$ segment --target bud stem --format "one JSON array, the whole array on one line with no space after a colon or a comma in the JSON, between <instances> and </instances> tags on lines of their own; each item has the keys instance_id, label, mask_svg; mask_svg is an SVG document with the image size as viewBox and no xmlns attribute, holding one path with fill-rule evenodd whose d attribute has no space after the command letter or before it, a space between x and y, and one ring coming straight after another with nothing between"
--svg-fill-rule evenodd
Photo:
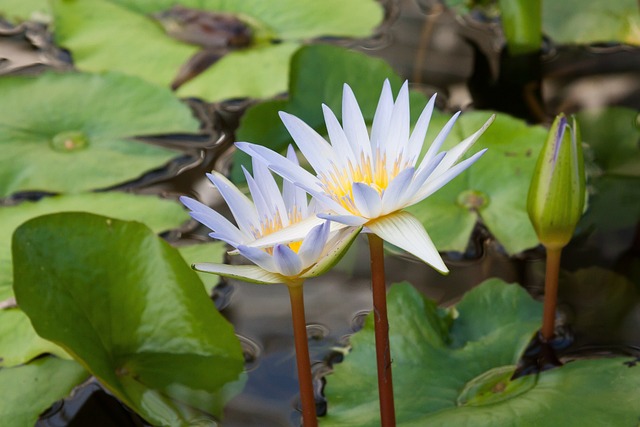
<instances>
[{"instance_id":1,"label":"bud stem","mask_svg":"<svg viewBox=\"0 0 640 427\"><path fill-rule=\"evenodd\" d=\"M381 427L395 427L396 423L395 416L391 361L386 296L383 242L381 238L371 232L368 236L370 251L372 286L376 352L381 423Z\"/></svg>"},{"instance_id":2,"label":"bud stem","mask_svg":"<svg viewBox=\"0 0 640 427\"><path fill-rule=\"evenodd\" d=\"M541 332L543 339L547 342L551 341L554 337L555 319L557 301L558 281L562 248L547 248L546 263L545 288L544 301L543 322Z\"/></svg>"},{"instance_id":3,"label":"bud stem","mask_svg":"<svg viewBox=\"0 0 640 427\"><path fill-rule=\"evenodd\" d=\"M296 355L296 361L302 410L303 427L317 427L316 405L313 390L306 324L302 283L288 285L291 305Z\"/></svg>"}]
</instances>

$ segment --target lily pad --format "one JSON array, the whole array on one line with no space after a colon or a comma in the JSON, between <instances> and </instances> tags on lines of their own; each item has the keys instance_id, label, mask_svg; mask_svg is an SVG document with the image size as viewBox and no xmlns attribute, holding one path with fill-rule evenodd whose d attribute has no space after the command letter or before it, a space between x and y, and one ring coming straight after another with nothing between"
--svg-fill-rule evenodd
<instances>
[{"instance_id":1,"label":"lily pad","mask_svg":"<svg viewBox=\"0 0 640 427\"><path fill-rule=\"evenodd\" d=\"M229 52L212 67L180 88L178 94L182 96L194 96L210 100L218 100L237 97L268 97L286 90L289 60L294 51L306 40L322 36L361 37L369 36L383 18L382 8L374 0L327 0L320 2L313 0L276 0L272 1L252 0L230 2L222 0L203 1L197 0L180 1L181 6L208 11L228 13L236 16L250 26L254 34L253 42L249 47ZM160 85L168 86L182 65L199 50L197 46L180 42L167 36L161 25L152 18L152 14L169 10L175 1L140 2L131 0L98 0L72 1L54 0L53 6L56 23L56 38L59 44L69 49L78 68L89 71L116 70L141 77Z\"/></svg>"},{"instance_id":2,"label":"lily pad","mask_svg":"<svg viewBox=\"0 0 640 427\"><path fill-rule=\"evenodd\" d=\"M241 347L230 324L218 313L195 272L191 270L177 251L141 223L122 221L85 213L63 213L34 218L16 229L13 241L16 297L19 305L29 317L39 335L61 346L97 378L108 390L152 424L181 426L210 414L220 415L222 386L237 379L244 366Z\"/></svg>"},{"instance_id":3,"label":"lily pad","mask_svg":"<svg viewBox=\"0 0 640 427\"><path fill-rule=\"evenodd\" d=\"M0 417L4 426L11 427L35 426L40 414L50 407L54 402L67 396L75 386L79 385L89 377L89 373L76 362L58 359L53 357L45 357L34 361L30 364L18 367L0 369Z\"/></svg>"},{"instance_id":4,"label":"lily pad","mask_svg":"<svg viewBox=\"0 0 640 427\"><path fill-rule=\"evenodd\" d=\"M136 220L144 223L157 233L178 227L189 219L188 214L179 203L171 200L161 199L157 197L118 192L90 193L48 197L36 202L26 201L14 206L0 207L0 302L10 298L13 294L11 287L13 280L13 272L10 243L12 234L19 225L30 219L47 214L66 211L80 211L94 213L125 220Z\"/></svg>"},{"instance_id":5,"label":"lily pad","mask_svg":"<svg viewBox=\"0 0 640 427\"><path fill-rule=\"evenodd\" d=\"M204 262L211 263L223 263L225 254L227 250L227 244L219 241L205 243L178 247L177 249L188 264L200 263ZM213 290L218 284L220 280L219 276L209 273L196 272L200 279L203 283L208 294L211 294Z\"/></svg>"},{"instance_id":6,"label":"lily pad","mask_svg":"<svg viewBox=\"0 0 640 427\"><path fill-rule=\"evenodd\" d=\"M160 167L179 154L175 151L132 140L132 136L182 132L198 132L199 125L187 107L175 98L169 90L159 88L134 77L115 74L94 75L77 73L58 74L50 73L37 77L12 76L0 78L0 92L4 95L0 109L0 147L3 153L0 163L0 197L5 197L15 192L29 190L53 192L77 192L111 186L136 178L146 172Z\"/></svg>"},{"instance_id":7,"label":"lily pad","mask_svg":"<svg viewBox=\"0 0 640 427\"><path fill-rule=\"evenodd\" d=\"M479 139L469 154L488 147L487 153L469 169L427 199L407 209L422 221L439 250L464 251L477 218L482 222L511 255L538 245L538 240L527 213L526 206L528 190L538 154L547 135L547 130L541 126L529 126L523 121L504 114L497 114L495 121ZM489 116L488 112L475 111L462 114L446 141L444 146L455 144L479 129ZM425 151L449 117L442 114L434 114L426 140Z\"/></svg>"},{"instance_id":8,"label":"lily pad","mask_svg":"<svg viewBox=\"0 0 640 427\"><path fill-rule=\"evenodd\" d=\"M587 211L581 222L581 228L585 229L594 226L601 230L621 229L635 226L640 218L640 206L637 202L640 195L640 127L638 111L619 107L597 110L587 110L577 114L583 140L591 150L595 167L591 168L589 175L590 197Z\"/></svg>"},{"instance_id":9,"label":"lily pad","mask_svg":"<svg viewBox=\"0 0 640 427\"><path fill-rule=\"evenodd\" d=\"M321 104L326 104L340 117L343 83L349 84L358 98L365 120L372 122L383 81L388 78L395 91L399 90L402 80L385 61L343 48L329 45L312 45L301 48L291 59L291 76L288 92L289 96L287 100L274 100L263 102L249 108L243 116L236 136L237 140L250 142L267 146L275 151L282 151L293 141L278 116L278 111L284 111L297 116L322 134L326 133ZM234 155L234 161L231 175L234 182L244 182L244 176L239 165L250 168L247 154L237 151ZM416 93L411 93L412 121L416 121L420 111L420 103L425 104L424 96Z\"/></svg>"},{"instance_id":10,"label":"lily pad","mask_svg":"<svg viewBox=\"0 0 640 427\"><path fill-rule=\"evenodd\" d=\"M640 8L636 0L612 0L608 1L596 0L567 0L563 1L543 0L543 30L555 41L559 43L573 43L586 44L598 42L618 42L636 45L640 45Z\"/></svg>"},{"instance_id":11,"label":"lily pad","mask_svg":"<svg viewBox=\"0 0 640 427\"><path fill-rule=\"evenodd\" d=\"M575 361L535 376L530 375L511 381L514 365L533 333L539 325L541 305L533 300L518 285L508 285L497 279L490 279L467 294L455 309L460 316L453 320L450 314L437 307L407 284L393 286L389 292L390 332L397 420L400 426L455 426L462 425L485 426L555 425L570 426L595 425L635 425L640 409L637 395L640 367L629 367L628 359L620 358ZM369 314L363 330L352 337L352 351L327 380L328 415L320 421L323 427L355 425L366 427L379 425L374 346L373 318Z\"/></svg>"},{"instance_id":12,"label":"lily pad","mask_svg":"<svg viewBox=\"0 0 640 427\"><path fill-rule=\"evenodd\" d=\"M48 21L50 19L51 11L48 2L45 0L0 0L0 16L1 16L11 22L19 22L29 20L44 20Z\"/></svg>"}]
</instances>

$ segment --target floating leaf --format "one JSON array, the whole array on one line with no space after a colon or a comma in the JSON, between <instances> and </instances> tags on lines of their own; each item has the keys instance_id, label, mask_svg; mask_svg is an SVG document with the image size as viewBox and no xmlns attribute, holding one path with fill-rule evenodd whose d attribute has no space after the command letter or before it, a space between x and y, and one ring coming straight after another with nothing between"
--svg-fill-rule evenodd
<instances>
[{"instance_id":1,"label":"floating leaf","mask_svg":"<svg viewBox=\"0 0 640 427\"><path fill-rule=\"evenodd\" d=\"M543 0L543 30L555 41L559 43L578 43L585 44L597 42L617 42L640 45L640 10L637 0L612 0L604 2L600 0L567 0L563 1Z\"/></svg>"},{"instance_id":2,"label":"floating leaf","mask_svg":"<svg viewBox=\"0 0 640 427\"><path fill-rule=\"evenodd\" d=\"M36 334L27 316L19 308L0 309L0 367L9 367L24 364L42 354L48 353L56 355L63 358L70 358L63 349L51 342L43 339Z\"/></svg>"},{"instance_id":3,"label":"floating leaf","mask_svg":"<svg viewBox=\"0 0 640 427\"><path fill-rule=\"evenodd\" d=\"M548 132L542 126L529 126L525 122L500 113L497 118L476 143L470 154L488 147L486 154L470 168L430 197L408 209L422 221L438 249L464 252L475 223L478 217L509 253L513 254L537 245L538 241L526 211L527 194L538 154ZM488 118L490 113L478 111L462 114L445 143L450 146L475 132ZM449 117L442 114L434 114L423 151L427 148Z\"/></svg>"},{"instance_id":4,"label":"floating leaf","mask_svg":"<svg viewBox=\"0 0 640 427\"><path fill-rule=\"evenodd\" d=\"M45 0L0 0L0 15L11 22L17 22L24 21L36 18L39 20L48 19L51 14L51 11L48 2Z\"/></svg>"},{"instance_id":5,"label":"floating leaf","mask_svg":"<svg viewBox=\"0 0 640 427\"><path fill-rule=\"evenodd\" d=\"M45 357L34 361L30 364L18 367L0 369L0 416L3 426L13 427L35 426L40 414L58 400L67 396L73 388L86 380L90 375L76 362L58 359L53 357Z\"/></svg>"},{"instance_id":6,"label":"floating leaf","mask_svg":"<svg viewBox=\"0 0 640 427\"><path fill-rule=\"evenodd\" d=\"M209 263L224 263L224 256L227 250L227 244L220 241L215 241L202 244L183 246L177 248L180 253L189 265L196 263L206 262ZM198 275L204 284L208 294L211 294L212 290L217 286L220 280L219 276L213 274L197 272Z\"/></svg>"},{"instance_id":7,"label":"floating leaf","mask_svg":"<svg viewBox=\"0 0 640 427\"><path fill-rule=\"evenodd\" d=\"M618 358L575 361L536 376L527 376L511 381L514 365L539 323L542 306L530 298L518 285L507 285L497 279L491 279L468 293L456 307L459 317L453 319L408 285L394 286L389 291L390 330L397 418L400 426L488 426L554 425L571 426L596 425L636 425L640 406L637 397L637 385L640 378L640 367L631 367L627 359ZM379 425L379 417L374 348L373 317L369 315L363 330L352 337L352 351L327 380L328 415L320 421L323 427L355 425L364 427Z\"/></svg>"},{"instance_id":8,"label":"floating leaf","mask_svg":"<svg viewBox=\"0 0 640 427\"><path fill-rule=\"evenodd\" d=\"M36 77L13 76L0 78L0 91L3 101L0 107L0 147L3 153L0 163L0 198L18 191L33 190L52 192L75 192L111 186L136 178L147 171L161 167L178 154L174 151L129 139L138 135L183 132L197 132L199 126L188 108L173 96L170 91L149 84L137 78L114 74L95 75L75 73L60 74L51 73Z\"/></svg>"},{"instance_id":9,"label":"floating leaf","mask_svg":"<svg viewBox=\"0 0 640 427\"><path fill-rule=\"evenodd\" d=\"M581 223L582 229L594 226L601 230L608 230L632 227L640 220L640 206L637 202L640 196L640 147L637 143L640 139L640 128L638 120L638 111L617 107L583 111L577 114L583 140L590 147L597 170L592 170L588 182L591 192L587 211Z\"/></svg>"},{"instance_id":10,"label":"floating leaf","mask_svg":"<svg viewBox=\"0 0 640 427\"><path fill-rule=\"evenodd\" d=\"M232 327L216 310L197 275L184 261L180 254L141 223L125 222L85 213L61 213L36 218L20 226L14 234L13 249L15 272L15 289L18 303L29 317L39 335L60 345L93 374L113 394L153 424L183 426L191 419L221 411L220 392L225 384L238 378L243 366L242 352Z\"/></svg>"},{"instance_id":11,"label":"floating leaf","mask_svg":"<svg viewBox=\"0 0 640 427\"><path fill-rule=\"evenodd\" d=\"M94 213L125 220L136 220L144 223L156 232L162 232L179 226L190 218L181 205L175 201L162 199L154 196L137 195L119 192L108 193L89 193L48 197L36 202L23 202L16 206L0 207L0 302L9 298L13 295L11 288L13 277L13 272L10 243L13 232L19 225L30 219L47 214L66 211L80 211Z\"/></svg>"},{"instance_id":12,"label":"floating leaf","mask_svg":"<svg viewBox=\"0 0 640 427\"><path fill-rule=\"evenodd\" d=\"M252 27L255 39L250 47L227 53L212 67L179 89L180 96L194 96L210 100L218 100L236 97L267 97L286 90L290 57L303 41L322 36L368 37L382 18L382 8L373 0L353 0L346 2L339 0L275 0L267 2L260 0L229 1L213 0L205 2L198 0L184 0L179 3L185 7L233 14ZM73 1L53 0L56 23L56 38L59 44L71 50L75 63L80 69L89 71L116 70L141 77L167 87L184 63L198 51L199 47L180 42L166 35L162 26L150 16L155 13L169 10L175 2L167 0L148 2L129 0L93 0Z\"/></svg>"},{"instance_id":13,"label":"floating leaf","mask_svg":"<svg viewBox=\"0 0 640 427\"><path fill-rule=\"evenodd\" d=\"M314 45L301 48L293 57L291 63L291 79L289 83L289 100L274 100L261 103L249 108L242 118L241 123L236 135L236 139L263 145L280 152L293 142L289 134L278 116L278 111L284 111L297 116L323 135L325 132L321 103L327 104L340 118L343 83L349 84L358 98L365 120L371 122L384 80L388 78L395 92L400 88L402 81L388 64L382 60L336 46L326 45ZM235 182L244 182L244 177L240 167L241 163L248 167L248 156L241 152L236 152L231 176ZM420 110L420 102L426 103L423 96L412 93L412 120L416 121Z\"/></svg>"}]
</instances>

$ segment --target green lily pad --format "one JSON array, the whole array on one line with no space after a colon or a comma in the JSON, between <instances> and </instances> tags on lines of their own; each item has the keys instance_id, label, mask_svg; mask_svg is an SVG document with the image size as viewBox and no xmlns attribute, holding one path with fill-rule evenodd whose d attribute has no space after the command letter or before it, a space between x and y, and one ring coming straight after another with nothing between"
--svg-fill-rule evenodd
<instances>
[{"instance_id":1,"label":"green lily pad","mask_svg":"<svg viewBox=\"0 0 640 427\"><path fill-rule=\"evenodd\" d=\"M590 199L587 210L579 227L585 229L596 227L600 230L608 230L621 229L635 226L640 218L640 206L637 202L640 196L640 147L638 143L640 136L640 126L638 120L638 111L619 107L606 108L608 109L582 111L576 115L580 126L582 139L589 147L593 155L592 161L594 165L589 172Z\"/></svg>"},{"instance_id":2,"label":"green lily pad","mask_svg":"<svg viewBox=\"0 0 640 427\"><path fill-rule=\"evenodd\" d=\"M400 426L493 426L552 425L572 426L595 425L636 425L640 406L637 397L637 385L640 378L640 367L630 367L629 359L619 358L575 361L536 376L527 376L511 381L511 377L520 354L539 325L541 305L533 300L518 285L507 285L497 279L491 279L468 293L456 307L459 316L455 319L407 285L394 286L389 290L390 333L397 421ZM374 348L373 318L369 315L363 330L352 337L352 351L327 379L328 414L320 423L323 427L356 425L364 427L379 425L379 417Z\"/></svg>"},{"instance_id":3,"label":"green lily pad","mask_svg":"<svg viewBox=\"0 0 640 427\"><path fill-rule=\"evenodd\" d=\"M53 354L62 358L69 359L70 357L63 349L53 343L42 338L36 334L27 316L19 308L0 309L0 367L10 367L26 363L32 360L38 356L46 353Z\"/></svg>"},{"instance_id":4,"label":"green lily pad","mask_svg":"<svg viewBox=\"0 0 640 427\"><path fill-rule=\"evenodd\" d=\"M388 78L395 91L399 90L402 80L387 63L382 60L336 46L328 45L312 45L301 48L291 59L291 76L288 92L290 97L286 100L274 100L263 102L249 108L243 116L235 139L267 146L275 151L282 151L293 141L278 116L278 111L284 111L297 116L322 134L326 133L321 104L326 104L340 117L343 83L349 84L358 98L365 120L372 122L383 81ZM234 182L244 182L244 176L239 165L250 168L249 156L241 152L235 152L231 175ZM423 95L411 93L412 108L411 112L413 121L417 120L422 107L426 102Z\"/></svg>"},{"instance_id":5,"label":"green lily pad","mask_svg":"<svg viewBox=\"0 0 640 427\"><path fill-rule=\"evenodd\" d=\"M190 218L181 205L175 201L163 199L153 196L136 195L130 193L110 192L108 193L89 193L48 197L36 202L26 201L14 206L0 207L0 302L14 296L11 287L13 280L13 272L10 243L12 234L19 225L35 217L47 214L66 211L83 211L112 217L124 220L136 220L144 223L157 233L178 227Z\"/></svg>"},{"instance_id":6,"label":"green lily pad","mask_svg":"<svg viewBox=\"0 0 640 427\"><path fill-rule=\"evenodd\" d=\"M488 147L486 154L471 167L433 195L408 209L422 221L439 250L464 251L475 223L479 219L499 241L510 255L538 245L538 239L528 217L526 207L528 190L538 154L547 135L547 130L541 126L529 126L523 121L504 114L497 114L496 119L476 143L470 154ZM488 112L475 111L462 114L445 143L445 147L459 142L479 129L490 116ZM426 140L425 151L449 117L442 114L434 114Z\"/></svg>"},{"instance_id":7,"label":"green lily pad","mask_svg":"<svg viewBox=\"0 0 640 427\"><path fill-rule=\"evenodd\" d=\"M162 166L178 155L175 151L132 140L132 136L182 132L197 132L199 127L188 107L175 98L170 91L149 84L137 78L115 74L94 75L77 73L58 74L50 73L37 77L12 76L0 78L0 92L4 95L0 109L0 147L3 153L0 163L0 197L5 197L15 192L29 190L53 192L77 192L111 186L136 178L148 171Z\"/></svg>"},{"instance_id":8,"label":"green lily pad","mask_svg":"<svg viewBox=\"0 0 640 427\"><path fill-rule=\"evenodd\" d=\"M210 100L218 100L237 97L268 97L286 90L290 57L303 41L322 36L364 37L369 35L382 19L382 9L377 2L370 0L327 0L320 2L312 0L276 0L272 1L252 0L233 2L214 0L206 2L198 0L184 0L179 3L185 7L233 14L250 26L255 36L250 47L229 52L213 66L180 88L178 94L182 96L194 96ZM196 46L180 42L167 36L161 25L152 18L151 14L168 10L174 5L174 1L141 2L130 0L98 0L72 1L54 0L53 6L56 23L56 38L59 44L71 50L75 63L80 69L90 71L115 70L140 77L160 85L168 86L182 65L200 49Z\"/></svg>"},{"instance_id":9,"label":"green lily pad","mask_svg":"<svg viewBox=\"0 0 640 427\"><path fill-rule=\"evenodd\" d=\"M20 226L13 235L13 251L15 270L14 286L18 303L31 320L38 334L61 346L97 378L118 398L152 424L181 426L196 418L220 413L222 386L237 379L244 366L241 347L230 324L217 312L196 273L189 268L177 251L141 223L122 221L85 213L62 213L35 218Z\"/></svg>"},{"instance_id":10,"label":"green lily pad","mask_svg":"<svg viewBox=\"0 0 640 427\"><path fill-rule=\"evenodd\" d=\"M33 19L40 20L50 20L51 11L48 2L45 0L0 0L0 16L1 16L11 22L19 22Z\"/></svg>"},{"instance_id":11,"label":"green lily pad","mask_svg":"<svg viewBox=\"0 0 640 427\"><path fill-rule=\"evenodd\" d=\"M596 0L567 0L563 1L543 0L543 30L555 41L559 43L574 43L587 44L597 42L618 42L636 45L640 45L640 9L636 0L612 0L608 1Z\"/></svg>"},{"instance_id":12,"label":"green lily pad","mask_svg":"<svg viewBox=\"0 0 640 427\"><path fill-rule=\"evenodd\" d=\"M10 427L22 427L35 425L40 414L49 408L54 402L67 396L75 386L79 385L89 377L89 373L76 362L58 359L53 357L45 357L34 361L30 364L18 367L0 369L0 416L3 426Z\"/></svg>"},{"instance_id":13,"label":"green lily pad","mask_svg":"<svg viewBox=\"0 0 640 427\"><path fill-rule=\"evenodd\" d=\"M227 250L227 244L220 241L216 241L207 243L178 247L177 249L188 264L200 263L204 262L211 263L223 263L225 254ZM209 273L196 272L200 279L204 283L207 294L211 294L213 290L218 284L220 280L219 276Z\"/></svg>"}]
</instances>

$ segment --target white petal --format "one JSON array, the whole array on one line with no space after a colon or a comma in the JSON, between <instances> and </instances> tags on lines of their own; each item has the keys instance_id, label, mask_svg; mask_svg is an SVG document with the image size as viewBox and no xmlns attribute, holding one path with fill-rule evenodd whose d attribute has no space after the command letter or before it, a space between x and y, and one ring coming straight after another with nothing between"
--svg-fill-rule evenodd
<instances>
[{"instance_id":1,"label":"white petal","mask_svg":"<svg viewBox=\"0 0 640 427\"><path fill-rule=\"evenodd\" d=\"M252 158L253 174L255 180L269 209L270 218L274 217L278 214L283 218L287 211L279 188L276 182L264 161L257 158Z\"/></svg>"},{"instance_id":2,"label":"white petal","mask_svg":"<svg viewBox=\"0 0 640 427\"><path fill-rule=\"evenodd\" d=\"M353 165L357 162L356 153L360 153L360 149L354 153L353 149L338 120L332 110L323 103L322 108L326 126L329 137L335 153L340 154L336 157L336 161L343 167L347 166L350 161Z\"/></svg>"},{"instance_id":3,"label":"white petal","mask_svg":"<svg viewBox=\"0 0 640 427\"><path fill-rule=\"evenodd\" d=\"M377 148L384 148L384 142L388 136L389 132L389 124L394 106L392 90L388 79L385 79L382 90L374 116L371 132L371 145L374 155L377 151Z\"/></svg>"},{"instance_id":4,"label":"white petal","mask_svg":"<svg viewBox=\"0 0 640 427\"><path fill-rule=\"evenodd\" d=\"M424 157L423 156L422 162L417 172L420 173L420 168L424 165L426 166L431 159L436 155L440 149L443 143L446 139L455 123L461 112L458 112L453 115L441 130L432 143Z\"/></svg>"},{"instance_id":5,"label":"white petal","mask_svg":"<svg viewBox=\"0 0 640 427\"><path fill-rule=\"evenodd\" d=\"M362 227L351 227L340 230L327 244L328 249L315 264L300 277L304 278L317 276L327 271L335 265L339 261L349 248L362 229Z\"/></svg>"},{"instance_id":6,"label":"white petal","mask_svg":"<svg viewBox=\"0 0 640 427\"><path fill-rule=\"evenodd\" d=\"M202 272L217 274L223 276L260 284L272 284L283 283L283 278L276 274L266 271L258 266L246 265L231 265L221 264L197 263L192 266L193 269Z\"/></svg>"},{"instance_id":7,"label":"white petal","mask_svg":"<svg viewBox=\"0 0 640 427\"><path fill-rule=\"evenodd\" d=\"M284 276L289 276L289 277L298 275L302 270L302 263L299 255L286 245L278 244L273 249L273 258L277 271Z\"/></svg>"},{"instance_id":8,"label":"white petal","mask_svg":"<svg viewBox=\"0 0 640 427\"><path fill-rule=\"evenodd\" d=\"M412 181L408 190L408 194L412 195L418 192L423 185L431 175L436 168L445 156L447 152L440 152L423 165L422 163L418 169L420 171L416 173L415 172L413 181Z\"/></svg>"},{"instance_id":9,"label":"white petal","mask_svg":"<svg viewBox=\"0 0 640 427\"><path fill-rule=\"evenodd\" d=\"M483 149L468 159L464 160L438 176L431 175L434 177L429 179L428 179L424 186L412 197L409 203L414 204L424 199L437 191L465 170L481 157L485 153L487 149Z\"/></svg>"},{"instance_id":10,"label":"white petal","mask_svg":"<svg viewBox=\"0 0 640 427\"><path fill-rule=\"evenodd\" d=\"M302 219L308 216L308 210L307 193L301 188L297 186L287 179L283 179L283 190L282 194L287 211L290 215L294 210L298 210ZM299 163L295 151L292 145L289 145L287 149L287 154L286 158L299 167Z\"/></svg>"},{"instance_id":11,"label":"white petal","mask_svg":"<svg viewBox=\"0 0 640 427\"><path fill-rule=\"evenodd\" d=\"M240 229L245 233L250 234L252 229L258 227L259 223L254 205L242 192L224 176L214 171L206 176L211 180L227 203Z\"/></svg>"},{"instance_id":12,"label":"white petal","mask_svg":"<svg viewBox=\"0 0 640 427\"><path fill-rule=\"evenodd\" d=\"M245 142L235 142L236 147L245 152L251 156L257 156L263 159L273 171L273 166L278 165L283 167L279 168L286 172L278 174L292 182L297 183L303 188L308 188L314 191L321 191L320 183L318 179L310 173L298 165L293 163L289 160L281 155L263 146L258 145Z\"/></svg>"},{"instance_id":13,"label":"white petal","mask_svg":"<svg viewBox=\"0 0 640 427\"><path fill-rule=\"evenodd\" d=\"M326 245L330 230L330 222L328 221L318 226L314 227L304 239L298 251L298 254L302 263L302 269L304 269L316 262L324 250Z\"/></svg>"},{"instance_id":14,"label":"white petal","mask_svg":"<svg viewBox=\"0 0 640 427\"><path fill-rule=\"evenodd\" d=\"M247 244L252 247L259 248L269 247L281 243L288 243L296 241L301 241L310 231L314 227L323 223L324 219L319 218L315 216L310 216L297 223L291 225Z\"/></svg>"},{"instance_id":15,"label":"white petal","mask_svg":"<svg viewBox=\"0 0 640 427\"><path fill-rule=\"evenodd\" d=\"M361 215L367 218L375 218L379 216L382 208L382 202L379 192L363 183L354 183L352 188L353 194L353 200L356 207Z\"/></svg>"},{"instance_id":16,"label":"white petal","mask_svg":"<svg viewBox=\"0 0 640 427\"><path fill-rule=\"evenodd\" d=\"M391 169L396 161L400 152L407 147L410 133L410 119L409 104L408 83L406 80L401 88L396 100L389 125L389 132L384 142L383 153L386 153L386 164L388 169Z\"/></svg>"},{"instance_id":17,"label":"white petal","mask_svg":"<svg viewBox=\"0 0 640 427\"><path fill-rule=\"evenodd\" d=\"M415 172L415 168L411 167L402 171L394 178L393 178L384 191L382 198L382 206L381 215L383 215L400 209L405 206L402 205L406 200L407 191L409 190L411 181Z\"/></svg>"},{"instance_id":18,"label":"white petal","mask_svg":"<svg viewBox=\"0 0 640 427\"><path fill-rule=\"evenodd\" d=\"M388 242L412 254L442 273L447 273L448 269L444 263L438 252L423 226L418 219L409 213L404 211L399 211L380 218L367 224L367 226L372 232Z\"/></svg>"},{"instance_id":19,"label":"white petal","mask_svg":"<svg viewBox=\"0 0 640 427\"><path fill-rule=\"evenodd\" d=\"M273 272L277 272L277 268L271 255L263 250L245 245L239 245L237 249L239 253L252 262L265 270Z\"/></svg>"},{"instance_id":20,"label":"white petal","mask_svg":"<svg viewBox=\"0 0 640 427\"><path fill-rule=\"evenodd\" d=\"M434 177L442 173L448 169L460 159L466 152L477 140L494 120L496 115L492 115L482 127L476 132L464 140L448 151L445 157L433 173Z\"/></svg>"},{"instance_id":21,"label":"white petal","mask_svg":"<svg viewBox=\"0 0 640 427\"><path fill-rule=\"evenodd\" d=\"M318 213L317 217L324 219L347 226L360 226L366 223L370 219L359 216L353 215L338 215L327 213Z\"/></svg>"},{"instance_id":22,"label":"white petal","mask_svg":"<svg viewBox=\"0 0 640 427\"><path fill-rule=\"evenodd\" d=\"M244 234L226 218L217 212L205 205L193 199L184 196L180 197L180 201L191 210L190 215L196 220L215 232L222 233L235 240L236 244L246 240L247 236Z\"/></svg>"},{"instance_id":23,"label":"white petal","mask_svg":"<svg viewBox=\"0 0 640 427\"><path fill-rule=\"evenodd\" d=\"M293 139L300 150L316 172L327 171L330 167L331 162L335 157L331 145L314 130L303 121L297 117L281 111L279 114L282 121Z\"/></svg>"},{"instance_id":24,"label":"white petal","mask_svg":"<svg viewBox=\"0 0 640 427\"><path fill-rule=\"evenodd\" d=\"M362 152L367 159L372 159L371 147L366 125L359 106L351 88L345 83L343 89L342 112L342 118L344 131L349 141L354 148L354 152L359 158L358 153Z\"/></svg>"},{"instance_id":25,"label":"white petal","mask_svg":"<svg viewBox=\"0 0 640 427\"><path fill-rule=\"evenodd\" d=\"M264 197L258 185L255 180L245 168L241 166L243 172L249 188L256 210L259 221L262 222L265 218L272 218L273 214L270 207Z\"/></svg>"},{"instance_id":26,"label":"white petal","mask_svg":"<svg viewBox=\"0 0 640 427\"><path fill-rule=\"evenodd\" d=\"M434 94L429 101L423 110L413 130L409 139L408 145L407 158L412 159L416 159L421 151L428 130L436 99L436 94Z\"/></svg>"}]
</instances>

